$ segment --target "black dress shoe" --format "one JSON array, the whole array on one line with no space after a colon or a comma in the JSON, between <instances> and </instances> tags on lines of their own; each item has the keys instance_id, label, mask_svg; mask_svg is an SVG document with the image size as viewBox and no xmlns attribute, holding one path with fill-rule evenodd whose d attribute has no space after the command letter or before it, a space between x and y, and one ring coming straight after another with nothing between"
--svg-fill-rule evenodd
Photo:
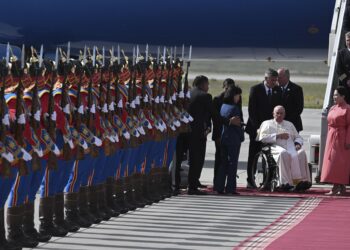
<instances>
[{"instance_id":1,"label":"black dress shoe","mask_svg":"<svg viewBox=\"0 0 350 250\"><path fill-rule=\"evenodd\" d=\"M207 193L203 191L196 189L188 189L188 195L206 195Z\"/></svg>"},{"instance_id":2,"label":"black dress shoe","mask_svg":"<svg viewBox=\"0 0 350 250\"><path fill-rule=\"evenodd\" d=\"M257 186L256 185L251 183L252 182L248 182L246 188L249 189L257 189Z\"/></svg>"},{"instance_id":3,"label":"black dress shoe","mask_svg":"<svg viewBox=\"0 0 350 250\"><path fill-rule=\"evenodd\" d=\"M207 188L209 186L205 185L204 185L200 183L199 185L198 183L198 188Z\"/></svg>"}]
</instances>

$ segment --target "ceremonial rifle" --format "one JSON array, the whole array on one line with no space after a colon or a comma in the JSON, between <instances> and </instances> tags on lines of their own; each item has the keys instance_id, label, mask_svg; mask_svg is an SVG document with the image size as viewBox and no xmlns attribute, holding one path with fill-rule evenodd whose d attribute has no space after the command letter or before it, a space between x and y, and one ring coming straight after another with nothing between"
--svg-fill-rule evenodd
<instances>
[{"instance_id":1,"label":"ceremonial rifle","mask_svg":"<svg viewBox=\"0 0 350 250\"><path fill-rule=\"evenodd\" d=\"M3 145L4 149L5 147L5 141L7 132L7 128L3 121L5 117L5 115L9 115L7 113L6 101L5 100L6 76L8 73L8 69L5 64L5 66L1 68L1 72L0 70L2 84L0 92L0 117L1 121L0 126L0 141ZM9 177L11 174L11 163L4 158L1 159L1 164L2 166L0 174L5 177Z\"/></svg>"}]
</instances>

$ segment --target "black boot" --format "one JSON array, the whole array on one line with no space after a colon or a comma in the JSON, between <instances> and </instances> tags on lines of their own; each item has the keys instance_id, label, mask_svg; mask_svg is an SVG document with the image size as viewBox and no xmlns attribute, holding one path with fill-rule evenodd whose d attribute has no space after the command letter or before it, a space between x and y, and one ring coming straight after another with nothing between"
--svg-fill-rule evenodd
<instances>
[{"instance_id":1,"label":"black boot","mask_svg":"<svg viewBox=\"0 0 350 250\"><path fill-rule=\"evenodd\" d=\"M97 223L101 222L103 220L107 220L107 216L103 211L99 209L99 204L97 186L89 186L88 189L88 196L89 212L99 221L95 223Z\"/></svg>"},{"instance_id":2,"label":"black boot","mask_svg":"<svg viewBox=\"0 0 350 250\"><path fill-rule=\"evenodd\" d=\"M55 197L46 197L40 199L39 210L39 218L40 222L39 231L40 233L45 234L51 235L57 237L62 237L68 234L68 230L58 225L53 222L53 216Z\"/></svg>"},{"instance_id":3,"label":"black boot","mask_svg":"<svg viewBox=\"0 0 350 250\"><path fill-rule=\"evenodd\" d=\"M134 198L134 192L131 182L131 177L129 176L125 177L124 177L123 181L124 193L124 200L126 204L130 209L128 210L136 210L137 206L135 201Z\"/></svg>"},{"instance_id":4,"label":"black boot","mask_svg":"<svg viewBox=\"0 0 350 250\"><path fill-rule=\"evenodd\" d=\"M101 220L93 215L89 210L88 201L88 187L86 186L82 187L80 187L78 199L78 206L79 212L81 216L82 217L86 219L92 224L96 224L101 222Z\"/></svg>"},{"instance_id":5,"label":"black boot","mask_svg":"<svg viewBox=\"0 0 350 250\"><path fill-rule=\"evenodd\" d=\"M72 192L68 193L66 193L65 196L64 204L66 211L66 219L68 223L73 223L78 225L81 227L86 228L91 226L91 223L87 220L84 218L80 216L78 208L78 193Z\"/></svg>"},{"instance_id":6,"label":"black boot","mask_svg":"<svg viewBox=\"0 0 350 250\"><path fill-rule=\"evenodd\" d=\"M0 250L18 250L22 249L21 245L20 245L16 242L9 243L6 238L5 233L4 213L4 209L2 207L0 210Z\"/></svg>"},{"instance_id":7,"label":"black boot","mask_svg":"<svg viewBox=\"0 0 350 250\"><path fill-rule=\"evenodd\" d=\"M23 206L19 206L15 207L9 207L7 210L7 214L8 236L8 242L14 244L12 243L17 243L19 244L23 247L32 248L36 247L39 243L39 242L25 235L24 234L22 230L23 214Z\"/></svg>"},{"instance_id":8,"label":"black boot","mask_svg":"<svg viewBox=\"0 0 350 250\"><path fill-rule=\"evenodd\" d=\"M38 232L35 227L34 222L34 203L28 203L24 205L23 227L23 231L25 235L31 238L36 241L43 242L47 242L51 239L51 235L43 233L38 233Z\"/></svg>"},{"instance_id":9,"label":"black boot","mask_svg":"<svg viewBox=\"0 0 350 250\"><path fill-rule=\"evenodd\" d=\"M142 181L142 175L138 173L136 174L135 174L133 179L132 180L132 185L134 192L134 197L136 202L139 208L140 207L145 207L147 204L146 200L143 197L142 188L143 190Z\"/></svg>"},{"instance_id":10,"label":"black boot","mask_svg":"<svg viewBox=\"0 0 350 250\"><path fill-rule=\"evenodd\" d=\"M114 210L114 214L113 217L114 217L118 216L121 212L122 209L117 202L116 197L116 182L114 178L112 177L108 177L106 181L105 188L106 202L107 206Z\"/></svg>"},{"instance_id":11,"label":"black boot","mask_svg":"<svg viewBox=\"0 0 350 250\"><path fill-rule=\"evenodd\" d=\"M153 200L151 196L150 195L150 191L148 183L148 175L144 174L141 176L142 190L142 194L145 200L147 205L151 205L153 202Z\"/></svg>"},{"instance_id":12,"label":"black boot","mask_svg":"<svg viewBox=\"0 0 350 250\"><path fill-rule=\"evenodd\" d=\"M64 228L66 231L71 232L75 232L79 230L80 229L79 225L72 222L73 221L68 222L64 217L64 197L63 193L62 193L55 195L54 217L53 221L56 226Z\"/></svg>"},{"instance_id":13,"label":"black boot","mask_svg":"<svg viewBox=\"0 0 350 250\"><path fill-rule=\"evenodd\" d=\"M163 192L163 196L164 194L166 198L170 198L172 195L171 181L171 177L168 171L168 168L164 167L160 169L162 183L161 184Z\"/></svg>"},{"instance_id":14,"label":"black boot","mask_svg":"<svg viewBox=\"0 0 350 250\"><path fill-rule=\"evenodd\" d=\"M115 190L116 198L116 202L120 207L120 213L125 214L123 213L127 213L130 210L126 203L125 204L124 195L123 184L121 179L119 179L116 181Z\"/></svg>"},{"instance_id":15,"label":"black boot","mask_svg":"<svg viewBox=\"0 0 350 250\"><path fill-rule=\"evenodd\" d=\"M148 177L148 183L150 192L150 196L151 196L154 202L159 202L162 198L159 192L158 188L158 175L156 172L156 168L152 168L150 173Z\"/></svg>"},{"instance_id":16,"label":"black boot","mask_svg":"<svg viewBox=\"0 0 350 250\"><path fill-rule=\"evenodd\" d=\"M107 207L106 202L105 185L104 183L102 184L97 185L97 192L98 202L99 210L105 213L106 215L106 217L102 220L108 220L114 215L114 211L111 208Z\"/></svg>"}]
</instances>

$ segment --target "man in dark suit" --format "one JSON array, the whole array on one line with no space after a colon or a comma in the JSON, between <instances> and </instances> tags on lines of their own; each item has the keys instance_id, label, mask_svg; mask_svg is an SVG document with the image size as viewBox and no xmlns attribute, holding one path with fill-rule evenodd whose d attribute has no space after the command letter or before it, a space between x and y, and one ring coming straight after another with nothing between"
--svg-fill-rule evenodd
<instances>
[{"instance_id":1,"label":"man in dark suit","mask_svg":"<svg viewBox=\"0 0 350 250\"><path fill-rule=\"evenodd\" d=\"M278 75L277 71L272 69L268 69L265 73L265 80L258 84L251 87L250 91L248 107L248 112L249 116L245 132L246 131L249 135L250 139L247 169L247 188L255 188L253 180L254 176L252 176L252 166L255 155L260 151L261 147L261 142L256 141L257 131L263 121L268 120L273 118L273 110L275 106L282 104L281 97L281 88L277 86L277 81Z\"/></svg>"},{"instance_id":2,"label":"man in dark suit","mask_svg":"<svg viewBox=\"0 0 350 250\"><path fill-rule=\"evenodd\" d=\"M217 174L217 172L221 163L221 152L220 148L221 148L220 144L220 140L222 131L223 124L218 121L213 121L212 139L215 143L215 153L214 174L214 178L213 183L215 183L215 179ZM235 86L235 81L230 78L226 78L223 83L223 87L224 91L220 94L217 96L213 98L213 104L215 109L219 114L223 103L224 95L227 89L231 86Z\"/></svg>"},{"instance_id":3,"label":"man in dark suit","mask_svg":"<svg viewBox=\"0 0 350 250\"><path fill-rule=\"evenodd\" d=\"M191 98L190 96L188 111L194 120L191 123L191 131L189 134L189 160L188 189L188 194L206 194L198 189L201 185L199 181L205 159L206 143L206 138L210 130L211 123L210 119L221 122L223 124L230 125L234 124L238 125L242 122L239 117L234 117L230 119L222 118L215 109L212 102L212 96L208 94L209 86L209 81L206 76L200 75L195 78L193 84L194 87L191 92Z\"/></svg>"},{"instance_id":4,"label":"man in dark suit","mask_svg":"<svg viewBox=\"0 0 350 250\"><path fill-rule=\"evenodd\" d=\"M347 32L345 35L346 48L344 48L338 51L336 66L336 70L339 80L339 85L343 86L347 89L348 95L346 98L347 103L349 104L350 102L349 94L350 92L350 32Z\"/></svg>"},{"instance_id":5,"label":"man in dark suit","mask_svg":"<svg viewBox=\"0 0 350 250\"><path fill-rule=\"evenodd\" d=\"M301 117L302 112L304 107L304 103L303 90L300 86L290 81L290 73L289 69L284 68L280 68L278 71L278 83L281 88L282 94L282 105L284 106L286 114L285 120L292 122L298 132L302 131L303 129Z\"/></svg>"}]
</instances>

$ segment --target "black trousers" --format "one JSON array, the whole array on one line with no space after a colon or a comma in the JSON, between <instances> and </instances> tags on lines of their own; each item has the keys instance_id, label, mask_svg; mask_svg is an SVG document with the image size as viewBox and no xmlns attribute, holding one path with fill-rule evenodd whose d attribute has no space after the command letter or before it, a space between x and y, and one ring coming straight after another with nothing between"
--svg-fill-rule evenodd
<instances>
[{"instance_id":1,"label":"black trousers","mask_svg":"<svg viewBox=\"0 0 350 250\"><path fill-rule=\"evenodd\" d=\"M206 145L206 138L204 137L200 138L192 136L189 136L189 165L188 184L188 188L191 189L197 189L199 184L199 181L203 167L205 159Z\"/></svg>"},{"instance_id":2,"label":"black trousers","mask_svg":"<svg viewBox=\"0 0 350 250\"><path fill-rule=\"evenodd\" d=\"M220 168L221 162L221 148L219 140L215 140L215 150L216 148L215 154L214 171L214 177L213 182L215 185L215 180L218 173L218 169Z\"/></svg>"},{"instance_id":3,"label":"black trousers","mask_svg":"<svg viewBox=\"0 0 350 250\"><path fill-rule=\"evenodd\" d=\"M184 155L187 151L189 146L188 145L188 133L180 133L177 139L176 148L176 156L175 175L175 189L179 189L180 188L181 180L181 164L183 160Z\"/></svg>"},{"instance_id":4,"label":"black trousers","mask_svg":"<svg viewBox=\"0 0 350 250\"><path fill-rule=\"evenodd\" d=\"M249 150L247 168L247 179L248 183L251 183L253 179L252 172L254 158L257 153L261 150L261 142L255 140L256 136L257 135L250 135Z\"/></svg>"}]
</instances>

